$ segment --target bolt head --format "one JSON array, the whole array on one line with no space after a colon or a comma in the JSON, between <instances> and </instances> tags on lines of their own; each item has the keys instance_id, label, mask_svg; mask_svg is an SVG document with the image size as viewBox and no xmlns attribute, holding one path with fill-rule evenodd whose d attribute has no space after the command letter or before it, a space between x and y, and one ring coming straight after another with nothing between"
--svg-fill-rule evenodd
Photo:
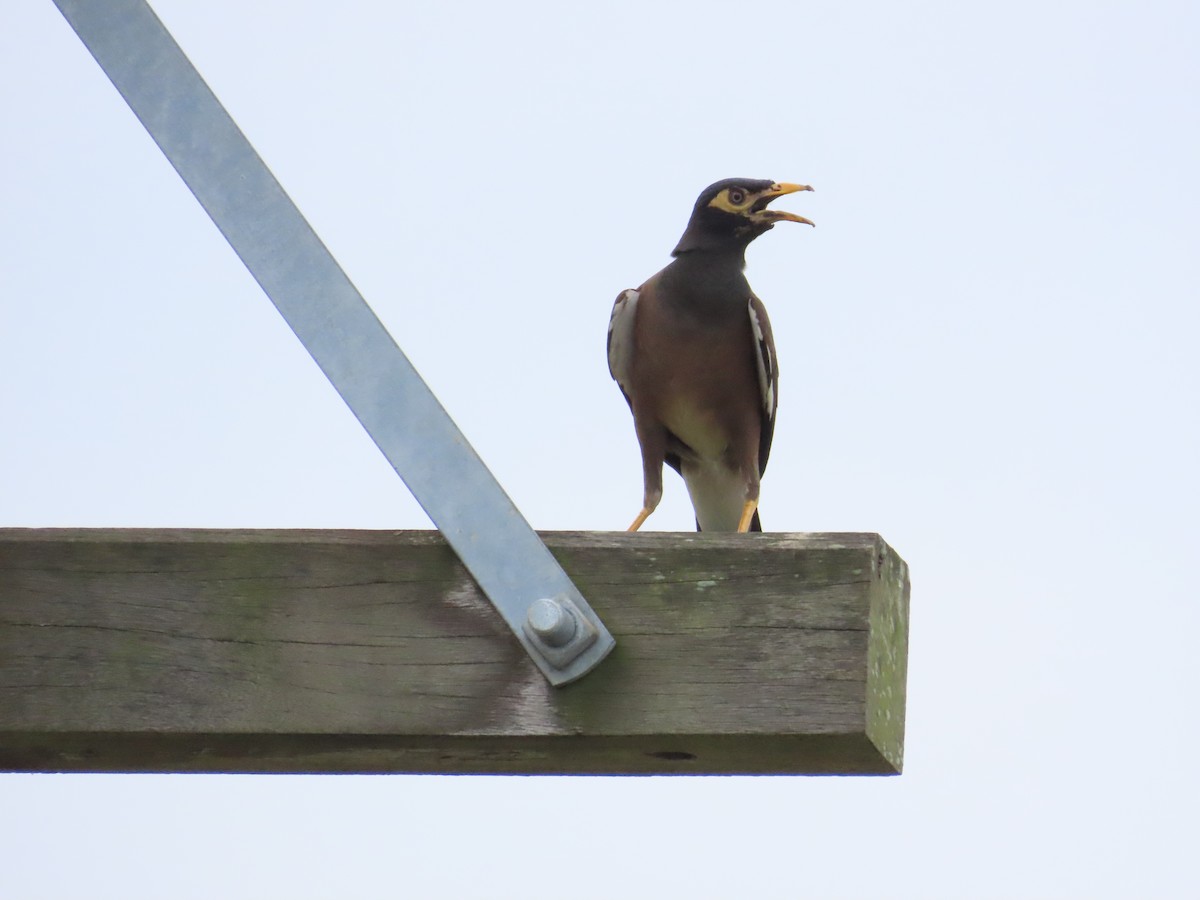
<instances>
[{"instance_id":1,"label":"bolt head","mask_svg":"<svg viewBox=\"0 0 1200 900\"><path fill-rule=\"evenodd\" d=\"M552 647L562 647L569 643L575 635L577 627L574 615L555 599L542 598L533 602L527 613L527 620L530 630L545 644Z\"/></svg>"}]
</instances>

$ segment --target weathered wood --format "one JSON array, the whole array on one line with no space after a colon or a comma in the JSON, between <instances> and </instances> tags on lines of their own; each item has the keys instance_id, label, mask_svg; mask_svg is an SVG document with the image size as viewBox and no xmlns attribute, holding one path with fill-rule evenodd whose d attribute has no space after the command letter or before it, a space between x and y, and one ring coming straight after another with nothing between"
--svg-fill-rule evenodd
<instances>
[{"instance_id":1,"label":"weathered wood","mask_svg":"<svg viewBox=\"0 0 1200 900\"><path fill-rule=\"evenodd\" d=\"M544 773L896 773L902 765L908 606L907 567L876 534L770 534L758 535L546 533L547 544L618 639L617 649L595 672L568 688L550 688L436 532L0 529L0 769L27 771L448 772Z\"/></svg>"}]
</instances>

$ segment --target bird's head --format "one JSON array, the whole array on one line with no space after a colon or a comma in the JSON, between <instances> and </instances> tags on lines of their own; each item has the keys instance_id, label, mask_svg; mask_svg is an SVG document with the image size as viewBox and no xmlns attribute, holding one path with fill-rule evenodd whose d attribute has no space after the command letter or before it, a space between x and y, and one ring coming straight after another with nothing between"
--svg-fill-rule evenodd
<instances>
[{"instance_id":1,"label":"bird's head","mask_svg":"<svg viewBox=\"0 0 1200 900\"><path fill-rule=\"evenodd\" d=\"M677 256L690 251L701 250L744 249L749 243L782 220L814 225L811 221L799 215L767 208L772 201L786 194L813 190L810 186L761 180L735 178L720 181L706 188L697 200L686 229L672 255Z\"/></svg>"}]
</instances>

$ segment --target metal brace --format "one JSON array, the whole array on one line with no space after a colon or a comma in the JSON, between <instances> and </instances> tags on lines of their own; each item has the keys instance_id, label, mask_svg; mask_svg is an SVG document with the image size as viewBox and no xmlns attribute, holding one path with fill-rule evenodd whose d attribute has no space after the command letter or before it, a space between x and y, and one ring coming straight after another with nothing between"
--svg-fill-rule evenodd
<instances>
[{"instance_id":1,"label":"metal brace","mask_svg":"<svg viewBox=\"0 0 1200 900\"><path fill-rule=\"evenodd\" d=\"M612 650L615 640L510 500L166 29L144 0L54 0L56 5L327 377L444 536L548 680L557 686L585 675Z\"/></svg>"}]
</instances>

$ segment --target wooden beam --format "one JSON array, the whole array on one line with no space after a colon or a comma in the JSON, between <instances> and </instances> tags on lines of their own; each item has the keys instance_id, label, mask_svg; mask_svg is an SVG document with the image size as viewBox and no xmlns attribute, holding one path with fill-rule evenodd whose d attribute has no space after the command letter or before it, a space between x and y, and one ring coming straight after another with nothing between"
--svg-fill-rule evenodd
<instances>
[{"instance_id":1,"label":"wooden beam","mask_svg":"<svg viewBox=\"0 0 1200 900\"><path fill-rule=\"evenodd\" d=\"M770 534L758 535L546 533L543 539L618 639L617 650L594 672L568 688L550 688L437 532L0 529L0 769L11 771L568 773L898 773L903 753L908 606L907 566L883 540L872 534Z\"/></svg>"}]
</instances>

